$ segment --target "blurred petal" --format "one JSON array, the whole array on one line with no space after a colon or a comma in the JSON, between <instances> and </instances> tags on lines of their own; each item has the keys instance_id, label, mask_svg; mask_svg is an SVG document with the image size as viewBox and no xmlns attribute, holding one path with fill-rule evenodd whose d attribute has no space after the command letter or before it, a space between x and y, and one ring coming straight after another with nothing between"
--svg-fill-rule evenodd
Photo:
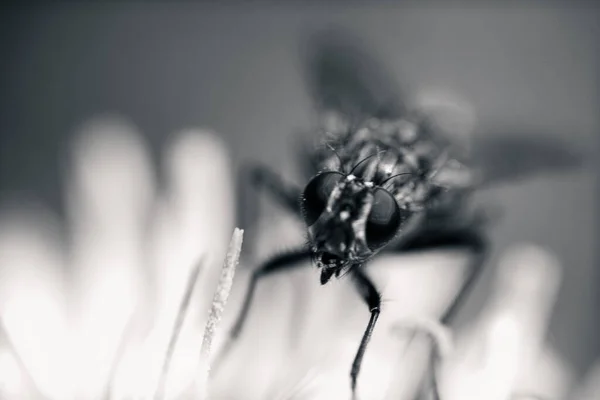
<instances>
[{"instance_id":1,"label":"blurred petal","mask_svg":"<svg viewBox=\"0 0 600 400\"><path fill-rule=\"evenodd\" d=\"M288 345L289 329L289 318L292 308L292 298L291 293L294 289L294 282L285 273L274 275L260 281L242 334L235 342L228 356L212 378L211 398L225 398L264 399L277 382L280 374L285 374L297 365L301 365L303 359L296 358L296 354L291 352ZM227 310L228 319L223 321L223 333L226 334L240 310L242 299L247 289L251 271L239 267ZM219 348L220 344L215 343L215 348Z\"/></svg>"},{"instance_id":2,"label":"blurred petal","mask_svg":"<svg viewBox=\"0 0 600 400\"><path fill-rule=\"evenodd\" d=\"M549 317L557 292L560 279L560 269L554 257L545 250L531 246L521 246L507 253L502 260L498 269L498 276L490 303L482 312L480 319L459 339L456 351L445 363L442 378L442 392L446 399L494 399L505 400L515 392L521 392L517 381L532 368L537 368L537 363Z\"/></svg>"},{"instance_id":3,"label":"blurred petal","mask_svg":"<svg viewBox=\"0 0 600 400\"><path fill-rule=\"evenodd\" d=\"M65 311L65 288L63 278L60 235L57 223L48 211L37 207L20 207L5 208L0 216L0 313L8 338L18 353L19 358L41 392L45 395L55 399L66 399L71 394L72 388L73 372L70 367L71 354L68 350L70 339ZM4 357L4 369L10 369L15 366L14 360ZM22 373L5 371L8 375Z\"/></svg>"},{"instance_id":4,"label":"blurred petal","mask_svg":"<svg viewBox=\"0 0 600 400\"><path fill-rule=\"evenodd\" d=\"M16 398L26 392L25 387L25 382L24 374L14 354L6 349L0 349L0 398Z\"/></svg>"},{"instance_id":5,"label":"blurred petal","mask_svg":"<svg viewBox=\"0 0 600 400\"><path fill-rule=\"evenodd\" d=\"M47 398L41 394L31 375L23 363L23 361L17 352L10 338L8 336L3 323L0 327L0 399L29 399L33 400Z\"/></svg>"},{"instance_id":6,"label":"blurred petal","mask_svg":"<svg viewBox=\"0 0 600 400\"><path fill-rule=\"evenodd\" d=\"M389 390L401 399L414 397L419 388L419 383L429 367L430 340L422 334L407 331L403 338L397 336L397 325L413 320L438 320L457 295L473 260L471 253L458 250L433 250L421 253L382 257L370 267L371 275L382 291L383 304L382 313L365 358L363 375L359 380L359 393L368 398L391 398L387 394ZM369 356L378 359L372 363L373 376L369 379L367 373ZM362 332L357 324L355 329L357 337L356 348ZM367 319L363 315L362 324L364 329ZM348 366L352 362L349 353Z\"/></svg>"},{"instance_id":7,"label":"blurred petal","mask_svg":"<svg viewBox=\"0 0 600 400\"><path fill-rule=\"evenodd\" d=\"M541 351L541 354L535 360L535 364L525 373L520 377L516 393L526 393L535 394L544 399L562 399L573 398L568 396L573 384L575 383L575 373L573 369L559 353L551 345L547 344Z\"/></svg>"},{"instance_id":8,"label":"blurred petal","mask_svg":"<svg viewBox=\"0 0 600 400\"><path fill-rule=\"evenodd\" d=\"M159 203L153 228L152 256L157 285L156 297L160 306L158 319L151 340L156 348L166 349L179 305L192 267L203 258L203 266L172 361L167 384L167 392L176 394L190 382L196 369L207 311L214 292L233 226L234 213L229 154L224 145L215 134L200 130L189 130L180 133L165 154L167 191ZM163 351L158 358L165 356ZM162 361L158 361L159 370Z\"/></svg>"},{"instance_id":9,"label":"blurred petal","mask_svg":"<svg viewBox=\"0 0 600 400\"><path fill-rule=\"evenodd\" d=\"M133 126L116 117L107 116L93 120L81 127L80 136L75 144L69 195L69 215L72 228L72 248L76 290L74 303L78 313L79 343L72 343L80 370L86 370L85 379L79 381L82 397L101 392L100 388L105 385L115 353L126 326L143 294L145 273L142 268L145 263L143 243L150 202L153 195L153 186L150 163L144 142Z\"/></svg>"},{"instance_id":10,"label":"blurred petal","mask_svg":"<svg viewBox=\"0 0 600 400\"><path fill-rule=\"evenodd\" d=\"M584 378L580 388L576 392L574 399L577 400L595 400L600 398L600 361L597 361L589 370L586 374Z\"/></svg>"},{"instance_id":11,"label":"blurred petal","mask_svg":"<svg viewBox=\"0 0 600 400\"><path fill-rule=\"evenodd\" d=\"M180 133L165 155L168 192L164 203L162 227L156 235L169 237L168 246L159 248L157 256L161 263L158 267L162 277L174 281L175 287L165 297L176 304L179 296L172 297L172 293L180 293L191 266L199 260L200 256L208 255L213 279L205 285L213 292L233 226L234 214L234 205L229 156L224 145L217 136L209 132L200 130L188 130ZM205 282L208 277L202 277Z\"/></svg>"}]
</instances>

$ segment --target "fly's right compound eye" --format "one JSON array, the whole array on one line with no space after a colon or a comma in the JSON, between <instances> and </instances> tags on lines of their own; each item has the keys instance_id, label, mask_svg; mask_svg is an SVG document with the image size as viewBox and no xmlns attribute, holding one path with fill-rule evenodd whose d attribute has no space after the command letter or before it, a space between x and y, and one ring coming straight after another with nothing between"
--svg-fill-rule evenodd
<instances>
[{"instance_id":1,"label":"fly's right compound eye","mask_svg":"<svg viewBox=\"0 0 600 400\"><path fill-rule=\"evenodd\" d=\"M374 193L374 197L371 211L367 220L366 229L366 237L368 246L373 250L377 249L391 240L396 234L399 228L409 215L405 210L401 210L392 194L383 188L377 188Z\"/></svg>"},{"instance_id":2,"label":"fly's right compound eye","mask_svg":"<svg viewBox=\"0 0 600 400\"><path fill-rule=\"evenodd\" d=\"M303 213L306 224L309 226L315 223L325 209L329 198L336 185L344 178L344 175L338 172L324 172L312 178L305 188L302 198Z\"/></svg>"}]
</instances>

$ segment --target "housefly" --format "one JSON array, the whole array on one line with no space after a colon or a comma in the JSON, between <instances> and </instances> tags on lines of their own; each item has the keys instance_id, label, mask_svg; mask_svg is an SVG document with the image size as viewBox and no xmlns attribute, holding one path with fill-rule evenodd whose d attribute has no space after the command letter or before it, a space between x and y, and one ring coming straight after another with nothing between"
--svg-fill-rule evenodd
<instances>
[{"instance_id":1,"label":"housefly","mask_svg":"<svg viewBox=\"0 0 600 400\"><path fill-rule=\"evenodd\" d=\"M298 262L310 258L319 271L320 283L324 285L336 278L349 275L359 294L369 308L370 315L350 371L350 384L354 393L363 357L380 313L381 295L364 270L370 260L383 251L409 251L444 247L463 248L474 253L471 272L452 304L448 306L440 322L449 323L484 263L487 246L481 221L477 213L468 213L468 201L473 191L483 184L518 178L543 169L572 167L579 160L556 147L533 144L514 135L499 135L476 151L480 159L495 159L495 165L490 166L471 158L426 114L406 107L400 100L389 77L357 44L356 40L337 34L325 34L311 42L308 67L310 88L323 122L318 129L321 144L302 156L307 178L304 187L296 187L266 167L254 166L245 169L243 181L266 190L281 205L303 219L306 228L307 245L269 260L253 272L242 309L229 336L233 340L241 333L258 281L271 273L305 265Z\"/></svg>"}]
</instances>

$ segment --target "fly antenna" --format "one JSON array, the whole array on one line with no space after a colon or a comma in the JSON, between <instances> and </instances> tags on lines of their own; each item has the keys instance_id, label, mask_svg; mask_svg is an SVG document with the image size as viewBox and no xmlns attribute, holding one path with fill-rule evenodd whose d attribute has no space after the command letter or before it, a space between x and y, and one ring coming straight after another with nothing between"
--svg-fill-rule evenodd
<instances>
[{"instance_id":1,"label":"fly antenna","mask_svg":"<svg viewBox=\"0 0 600 400\"><path fill-rule=\"evenodd\" d=\"M404 172L406 173L401 173L394 175L390 177L389 177L382 182L381 181L380 186L382 186L387 182L390 180L399 176L408 175L414 175L414 173L408 172Z\"/></svg>"},{"instance_id":2,"label":"fly antenna","mask_svg":"<svg viewBox=\"0 0 600 400\"><path fill-rule=\"evenodd\" d=\"M341 158L339 154L333 146L329 143L326 144L326 145L335 155L340 163L340 167L344 166Z\"/></svg>"},{"instance_id":3,"label":"fly antenna","mask_svg":"<svg viewBox=\"0 0 600 400\"><path fill-rule=\"evenodd\" d=\"M381 150L364 158L355 165L348 174L349 175L351 175L354 170L361 164L369 159L382 153L386 152L386 150Z\"/></svg>"}]
</instances>

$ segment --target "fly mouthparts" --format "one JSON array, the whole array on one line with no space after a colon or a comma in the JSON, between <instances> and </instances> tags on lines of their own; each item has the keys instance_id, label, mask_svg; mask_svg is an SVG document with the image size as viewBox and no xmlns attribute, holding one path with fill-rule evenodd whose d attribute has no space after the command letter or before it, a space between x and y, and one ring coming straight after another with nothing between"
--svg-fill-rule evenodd
<instances>
[{"instance_id":1,"label":"fly mouthparts","mask_svg":"<svg viewBox=\"0 0 600 400\"><path fill-rule=\"evenodd\" d=\"M331 267L323 267L321 271L320 281L321 285L325 284L330 280L334 273L335 273L336 269Z\"/></svg>"}]
</instances>

